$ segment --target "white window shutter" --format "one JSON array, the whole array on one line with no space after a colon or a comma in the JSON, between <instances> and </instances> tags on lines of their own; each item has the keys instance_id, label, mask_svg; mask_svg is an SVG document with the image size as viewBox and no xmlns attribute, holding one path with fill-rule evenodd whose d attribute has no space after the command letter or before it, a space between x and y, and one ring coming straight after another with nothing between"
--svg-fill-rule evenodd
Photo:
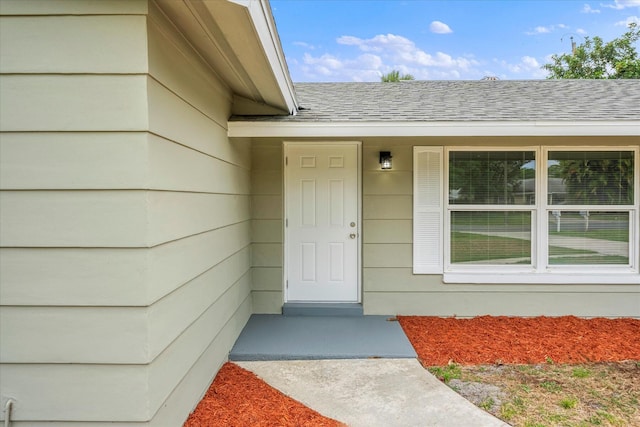
<instances>
[{"instance_id":1,"label":"white window shutter","mask_svg":"<svg viewBox=\"0 0 640 427\"><path fill-rule=\"evenodd\" d=\"M413 274L437 274L443 272L443 187L444 183L443 176L443 147L414 147L413 198Z\"/></svg>"}]
</instances>

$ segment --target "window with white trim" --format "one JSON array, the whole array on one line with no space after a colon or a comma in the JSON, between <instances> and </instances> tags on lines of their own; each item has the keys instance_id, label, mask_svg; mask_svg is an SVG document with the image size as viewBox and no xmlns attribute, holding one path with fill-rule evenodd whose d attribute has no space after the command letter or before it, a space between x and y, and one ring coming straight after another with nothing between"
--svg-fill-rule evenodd
<instances>
[{"instance_id":1,"label":"window with white trim","mask_svg":"<svg viewBox=\"0 0 640 427\"><path fill-rule=\"evenodd\" d=\"M639 254L638 147L558 147L536 146L519 148L441 147L414 147L414 274L445 273L445 282L564 283L595 283L599 280L609 283L640 283L638 272Z\"/></svg>"}]
</instances>

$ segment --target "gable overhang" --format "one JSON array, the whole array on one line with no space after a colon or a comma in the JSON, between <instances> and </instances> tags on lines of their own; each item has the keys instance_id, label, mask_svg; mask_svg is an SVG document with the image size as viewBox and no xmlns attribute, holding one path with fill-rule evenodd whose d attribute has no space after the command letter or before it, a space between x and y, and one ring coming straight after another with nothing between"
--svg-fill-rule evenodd
<instances>
[{"instance_id":1,"label":"gable overhang","mask_svg":"<svg viewBox=\"0 0 640 427\"><path fill-rule=\"evenodd\" d=\"M456 122L306 122L282 122L242 121L228 122L228 137L247 137L258 138L262 137L305 138L350 137L358 138L369 137L392 137L455 136L465 137L482 136L636 136L640 137L640 121L578 121L574 122L562 121L508 121Z\"/></svg>"},{"instance_id":2,"label":"gable overhang","mask_svg":"<svg viewBox=\"0 0 640 427\"><path fill-rule=\"evenodd\" d=\"M297 113L297 104L294 91L268 0L156 0L157 4L209 66L215 75L229 87L234 96L232 113L236 115L288 115Z\"/></svg>"}]
</instances>

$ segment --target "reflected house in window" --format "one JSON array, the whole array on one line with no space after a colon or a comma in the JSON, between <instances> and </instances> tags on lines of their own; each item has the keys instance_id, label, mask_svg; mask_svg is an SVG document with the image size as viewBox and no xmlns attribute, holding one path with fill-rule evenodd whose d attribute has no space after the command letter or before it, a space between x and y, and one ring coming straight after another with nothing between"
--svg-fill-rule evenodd
<instances>
[{"instance_id":1,"label":"reflected house in window","mask_svg":"<svg viewBox=\"0 0 640 427\"><path fill-rule=\"evenodd\" d=\"M549 178L547 186L547 204L564 204L566 200L567 193L565 184L563 178Z\"/></svg>"},{"instance_id":2,"label":"reflected house in window","mask_svg":"<svg viewBox=\"0 0 640 427\"><path fill-rule=\"evenodd\" d=\"M562 178L549 178L547 185L547 204L564 204L566 201L566 187ZM521 198L519 202L526 201L526 204L535 204L535 179L531 178L529 179L525 179L519 182L515 197Z\"/></svg>"}]
</instances>

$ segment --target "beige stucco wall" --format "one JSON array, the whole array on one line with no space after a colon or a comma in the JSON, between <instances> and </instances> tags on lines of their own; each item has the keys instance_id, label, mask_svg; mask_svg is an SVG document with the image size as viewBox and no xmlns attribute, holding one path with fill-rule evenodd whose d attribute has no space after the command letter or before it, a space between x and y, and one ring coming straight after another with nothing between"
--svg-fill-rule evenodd
<instances>
[{"instance_id":1,"label":"beige stucco wall","mask_svg":"<svg viewBox=\"0 0 640 427\"><path fill-rule=\"evenodd\" d=\"M13 425L65 425L74 420L86 425L117 424L179 425L203 394L251 313L250 232L250 142L227 140L226 127L232 95L151 3L145 1L57 2L25 1L2 1L0 29L3 59L0 63L0 162L0 268L0 392L3 409L6 399L14 398Z\"/></svg>"},{"instance_id":2,"label":"beige stucco wall","mask_svg":"<svg viewBox=\"0 0 640 427\"><path fill-rule=\"evenodd\" d=\"M362 211L363 222L362 245L362 278L364 310L366 314L402 314L467 317L487 314L523 316L548 315L607 316L611 317L626 316L640 317L640 285L484 284L444 284L441 275L413 275L412 267L413 146L428 145L482 145L487 146L556 144L561 145L629 145L637 142L637 138L628 137L612 138L504 138L442 138L362 138ZM254 227L263 235L268 226L273 228L274 234L259 244L254 243L253 276L254 309L259 312L274 313L280 312L282 301L282 219L282 141L275 139L253 140L253 158L263 164L253 170L252 181L260 184L255 187L252 214ZM389 171L379 170L378 155L381 150L393 152L393 169Z\"/></svg>"}]
</instances>

